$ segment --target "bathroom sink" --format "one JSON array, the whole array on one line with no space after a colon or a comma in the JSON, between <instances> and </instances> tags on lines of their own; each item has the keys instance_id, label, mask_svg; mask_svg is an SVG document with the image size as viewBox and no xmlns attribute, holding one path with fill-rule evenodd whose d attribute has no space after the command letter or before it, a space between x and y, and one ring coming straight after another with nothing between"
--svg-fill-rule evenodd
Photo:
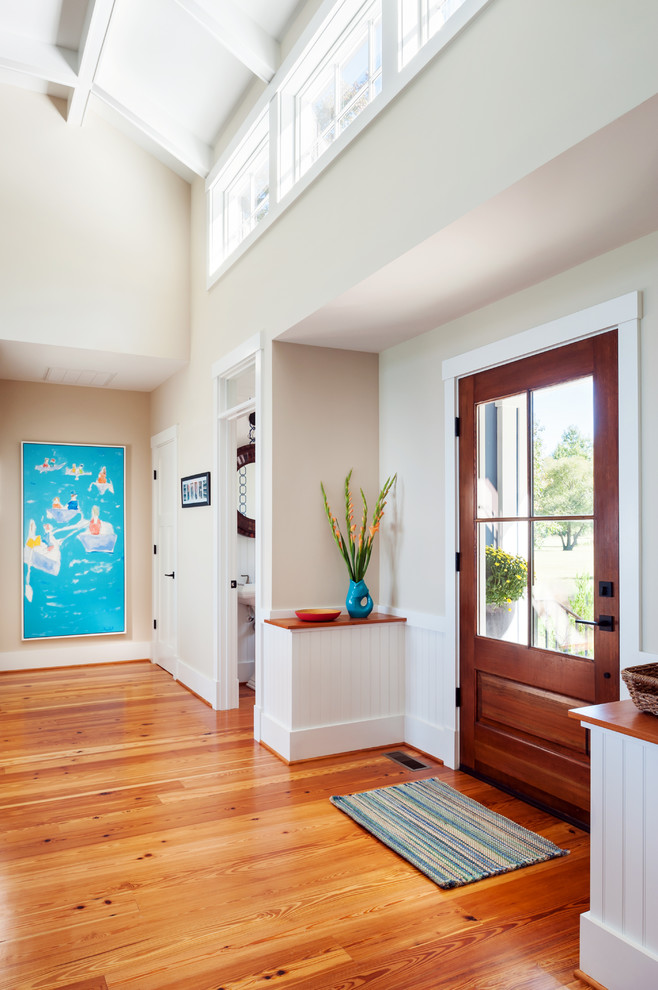
<instances>
[{"instance_id":1,"label":"bathroom sink","mask_svg":"<svg viewBox=\"0 0 658 990\"><path fill-rule=\"evenodd\" d=\"M253 606L255 603L255 584L238 585L238 602L245 605L249 605Z\"/></svg>"}]
</instances>

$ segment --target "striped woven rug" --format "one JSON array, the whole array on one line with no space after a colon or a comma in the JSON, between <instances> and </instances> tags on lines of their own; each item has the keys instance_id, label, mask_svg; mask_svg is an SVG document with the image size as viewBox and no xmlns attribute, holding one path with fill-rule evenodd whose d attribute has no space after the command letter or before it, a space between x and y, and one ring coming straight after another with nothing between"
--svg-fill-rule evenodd
<instances>
[{"instance_id":1,"label":"striped woven rug","mask_svg":"<svg viewBox=\"0 0 658 990\"><path fill-rule=\"evenodd\" d=\"M331 796L330 801L393 850L414 865L442 888L451 888L569 854L543 837L490 810L435 778L430 778L344 796Z\"/></svg>"}]
</instances>

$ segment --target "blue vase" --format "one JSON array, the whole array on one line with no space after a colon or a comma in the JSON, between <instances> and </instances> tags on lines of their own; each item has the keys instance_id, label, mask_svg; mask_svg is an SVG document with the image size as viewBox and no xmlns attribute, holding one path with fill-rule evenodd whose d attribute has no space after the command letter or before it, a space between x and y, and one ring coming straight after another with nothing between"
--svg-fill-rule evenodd
<instances>
[{"instance_id":1,"label":"blue vase","mask_svg":"<svg viewBox=\"0 0 658 990\"><path fill-rule=\"evenodd\" d=\"M348 593L346 599L346 606L348 613L351 618L367 618L373 609L373 601L369 593L367 586L363 580L356 582L350 580Z\"/></svg>"}]
</instances>

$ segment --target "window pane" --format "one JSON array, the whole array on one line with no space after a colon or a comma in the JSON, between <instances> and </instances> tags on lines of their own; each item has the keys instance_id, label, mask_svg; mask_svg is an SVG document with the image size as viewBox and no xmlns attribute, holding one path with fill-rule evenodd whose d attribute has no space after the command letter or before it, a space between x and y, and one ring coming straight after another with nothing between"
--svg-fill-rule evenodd
<instances>
[{"instance_id":1,"label":"window pane","mask_svg":"<svg viewBox=\"0 0 658 990\"><path fill-rule=\"evenodd\" d=\"M534 577L532 589L533 619L533 646L590 658L594 657L593 640L593 627L576 623L576 618L594 620L594 600L593 521L554 520L534 523Z\"/></svg>"},{"instance_id":2,"label":"window pane","mask_svg":"<svg viewBox=\"0 0 658 990\"><path fill-rule=\"evenodd\" d=\"M528 614L527 593L528 523L482 523L478 524L478 634L527 646L527 632Z\"/></svg>"},{"instance_id":3,"label":"window pane","mask_svg":"<svg viewBox=\"0 0 658 990\"><path fill-rule=\"evenodd\" d=\"M305 87L298 92L297 103L299 122L299 149L297 157L297 177L301 177L381 90L382 35L381 30L381 2L376 2L367 6L351 31L330 54Z\"/></svg>"},{"instance_id":4,"label":"window pane","mask_svg":"<svg viewBox=\"0 0 658 990\"><path fill-rule=\"evenodd\" d=\"M449 19L463 4L466 0L398 0L399 6L400 41L400 66L406 65L411 59L444 25Z\"/></svg>"},{"instance_id":5,"label":"window pane","mask_svg":"<svg viewBox=\"0 0 658 990\"><path fill-rule=\"evenodd\" d=\"M369 64L368 55L369 51L368 38L368 29L366 25L354 49L346 56L346 60L342 65L340 71L341 103L341 109L345 108L355 97L368 82L369 72Z\"/></svg>"},{"instance_id":6,"label":"window pane","mask_svg":"<svg viewBox=\"0 0 658 990\"><path fill-rule=\"evenodd\" d=\"M593 389L592 378L588 377L532 392L533 426L533 493L534 515L591 515L593 511Z\"/></svg>"},{"instance_id":7,"label":"window pane","mask_svg":"<svg viewBox=\"0 0 658 990\"><path fill-rule=\"evenodd\" d=\"M421 44L420 0L400 0L400 45L401 49L400 58L402 65L406 65L419 49Z\"/></svg>"},{"instance_id":8,"label":"window pane","mask_svg":"<svg viewBox=\"0 0 658 990\"><path fill-rule=\"evenodd\" d=\"M227 190L226 197L226 249L229 254L267 214L269 206L269 146L266 140L257 151L251 160Z\"/></svg>"},{"instance_id":9,"label":"window pane","mask_svg":"<svg viewBox=\"0 0 658 990\"><path fill-rule=\"evenodd\" d=\"M462 4L465 0L430 0L429 5L429 37L433 36Z\"/></svg>"},{"instance_id":10,"label":"window pane","mask_svg":"<svg viewBox=\"0 0 658 990\"><path fill-rule=\"evenodd\" d=\"M527 395L522 394L488 403L482 403L477 408L477 443L478 473L477 486L477 517L491 518L526 515L528 503L527 490Z\"/></svg>"}]
</instances>

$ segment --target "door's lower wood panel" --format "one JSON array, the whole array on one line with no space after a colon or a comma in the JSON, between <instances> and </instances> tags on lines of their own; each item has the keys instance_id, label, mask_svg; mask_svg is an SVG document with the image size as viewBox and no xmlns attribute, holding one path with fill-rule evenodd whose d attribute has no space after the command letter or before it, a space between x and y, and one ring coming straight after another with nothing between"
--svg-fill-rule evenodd
<instances>
[{"instance_id":1,"label":"door's lower wood panel","mask_svg":"<svg viewBox=\"0 0 658 990\"><path fill-rule=\"evenodd\" d=\"M589 822L589 759L585 756L579 758L568 758L550 752L540 746L508 736L486 726L478 725L475 731L477 755L473 769L478 773L538 802L555 808L561 812L585 824Z\"/></svg>"},{"instance_id":2,"label":"door's lower wood panel","mask_svg":"<svg viewBox=\"0 0 658 990\"><path fill-rule=\"evenodd\" d=\"M587 756L587 733L580 723L568 716L569 709L583 706L586 702L491 674L477 671L477 721L496 728L513 736L534 740L554 753L567 755L572 752L581 756Z\"/></svg>"}]
</instances>

